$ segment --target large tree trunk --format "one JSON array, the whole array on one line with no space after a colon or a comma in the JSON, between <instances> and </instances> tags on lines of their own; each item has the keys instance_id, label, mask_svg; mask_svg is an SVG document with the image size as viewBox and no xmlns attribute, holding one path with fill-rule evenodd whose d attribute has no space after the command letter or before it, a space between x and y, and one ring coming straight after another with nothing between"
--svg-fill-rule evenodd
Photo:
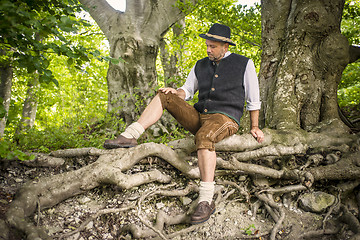
<instances>
[{"instance_id":1,"label":"large tree trunk","mask_svg":"<svg viewBox=\"0 0 360 240\"><path fill-rule=\"evenodd\" d=\"M164 72L164 84L166 87L170 87L177 88L177 87L176 83L179 81L177 81L180 76L177 66L178 61L181 56L181 52L175 51L169 51L166 41L166 39L162 39L160 43L160 53L161 61ZM184 18L180 20L172 27L174 37L173 35L172 41L176 40L180 35L185 27L185 20ZM181 41L177 43L180 44L180 48L182 48L183 43Z\"/></svg>"},{"instance_id":2,"label":"large tree trunk","mask_svg":"<svg viewBox=\"0 0 360 240\"><path fill-rule=\"evenodd\" d=\"M88 7L90 13L104 33L109 41L111 58L122 58L124 61L117 64L110 64L107 76L108 86L108 111L121 117L128 123L133 121L148 103L148 96L152 93L157 85L155 63L161 38L171 26L186 15L177 7L178 1L174 0L151 1L143 0L132 0L126 2L126 12L121 12L114 9L104 0L97 1L91 0L80 0L84 5ZM191 6L197 1L188 1ZM136 105L140 102L141 106Z\"/></svg>"},{"instance_id":3,"label":"large tree trunk","mask_svg":"<svg viewBox=\"0 0 360 240\"><path fill-rule=\"evenodd\" d=\"M34 73L30 78L28 85L27 95L23 106L22 117L20 123L19 130L28 129L32 128L35 122L38 102L38 93L40 86L38 73Z\"/></svg>"},{"instance_id":4,"label":"large tree trunk","mask_svg":"<svg viewBox=\"0 0 360 240\"><path fill-rule=\"evenodd\" d=\"M1 77L0 81L0 97L2 100L1 104L3 105L6 112L5 116L2 118L0 118L0 137L2 137L3 136L6 125L7 118L10 104L11 96L11 89L12 85L13 71L11 65L8 63L1 63L0 70ZM4 55L6 54L4 50L1 50L0 54Z\"/></svg>"},{"instance_id":5,"label":"large tree trunk","mask_svg":"<svg viewBox=\"0 0 360 240\"><path fill-rule=\"evenodd\" d=\"M263 50L260 74L260 83L263 102L262 119L264 124L275 129L292 128L301 128L309 131L321 123L340 122L335 120L339 119L337 108L337 88L343 70L349 62L349 45L347 39L339 32L344 0L311 1L287 0L273 1L262 1L262 34Z\"/></svg>"}]
</instances>

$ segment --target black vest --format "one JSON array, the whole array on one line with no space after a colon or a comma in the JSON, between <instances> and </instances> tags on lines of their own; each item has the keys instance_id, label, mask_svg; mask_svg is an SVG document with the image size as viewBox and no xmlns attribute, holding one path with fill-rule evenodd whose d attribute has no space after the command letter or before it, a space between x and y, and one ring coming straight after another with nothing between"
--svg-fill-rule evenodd
<instances>
[{"instance_id":1,"label":"black vest","mask_svg":"<svg viewBox=\"0 0 360 240\"><path fill-rule=\"evenodd\" d=\"M199 96L198 94L199 101L193 106L201 113L221 113L226 115L235 120L239 124L243 111L245 99L244 80L244 74L249 58L237 54L231 53L228 57L221 59L218 65L207 57L196 62L195 69L195 74L198 80Z\"/></svg>"}]
</instances>

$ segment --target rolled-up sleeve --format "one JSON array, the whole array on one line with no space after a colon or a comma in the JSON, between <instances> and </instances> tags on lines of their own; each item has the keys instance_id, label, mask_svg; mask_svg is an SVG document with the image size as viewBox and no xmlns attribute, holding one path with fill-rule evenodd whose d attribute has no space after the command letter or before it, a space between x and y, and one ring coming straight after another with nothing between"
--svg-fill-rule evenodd
<instances>
[{"instance_id":1,"label":"rolled-up sleeve","mask_svg":"<svg viewBox=\"0 0 360 240\"><path fill-rule=\"evenodd\" d=\"M244 75L244 79L245 99L247 104L245 108L249 111L258 110L261 108L261 104L259 90L259 85L256 71L255 66L252 60L250 59L249 58Z\"/></svg>"},{"instance_id":2,"label":"rolled-up sleeve","mask_svg":"<svg viewBox=\"0 0 360 240\"><path fill-rule=\"evenodd\" d=\"M198 89L198 81L195 74L195 67L193 67L190 72L183 86L178 89L180 89L184 90L185 94L186 94L185 99L187 101L193 99L194 95Z\"/></svg>"}]
</instances>

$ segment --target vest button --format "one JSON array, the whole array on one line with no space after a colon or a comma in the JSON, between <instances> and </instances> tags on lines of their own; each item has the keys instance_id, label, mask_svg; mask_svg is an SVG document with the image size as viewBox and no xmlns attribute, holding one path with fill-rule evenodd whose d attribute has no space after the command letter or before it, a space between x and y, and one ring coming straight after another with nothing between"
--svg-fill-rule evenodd
<instances>
[{"instance_id":1,"label":"vest button","mask_svg":"<svg viewBox=\"0 0 360 240\"><path fill-rule=\"evenodd\" d=\"M211 91L215 91L215 88L211 88Z\"/></svg>"},{"instance_id":2,"label":"vest button","mask_svg":"<svg viewBox=\"0 0 360 240\"><path fill-rule=\"evenodd\" d=\"M205 109L204 108L204 112L207 112L209 110Z\"/></svg>"}]
</instances>

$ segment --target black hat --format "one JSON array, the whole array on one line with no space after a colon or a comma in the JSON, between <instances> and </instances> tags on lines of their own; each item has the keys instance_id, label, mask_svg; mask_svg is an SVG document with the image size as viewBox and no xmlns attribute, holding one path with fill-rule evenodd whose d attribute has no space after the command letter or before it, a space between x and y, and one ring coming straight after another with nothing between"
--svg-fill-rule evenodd
<instances>
[{"instance_id":1,"label":"black hat","mask_svg":"<svg viewBox=\"0 0 360 240\"><path fill-rule=\"evenodd\" d=\"M234 46L236 45L230 38L231 31L229 27L228 26L216 23L209 29L208 33L204 34L200 34L199 36L205 39L216 41L219 41L229 43L229 44Z\"/></svg>"}]
</instances>

